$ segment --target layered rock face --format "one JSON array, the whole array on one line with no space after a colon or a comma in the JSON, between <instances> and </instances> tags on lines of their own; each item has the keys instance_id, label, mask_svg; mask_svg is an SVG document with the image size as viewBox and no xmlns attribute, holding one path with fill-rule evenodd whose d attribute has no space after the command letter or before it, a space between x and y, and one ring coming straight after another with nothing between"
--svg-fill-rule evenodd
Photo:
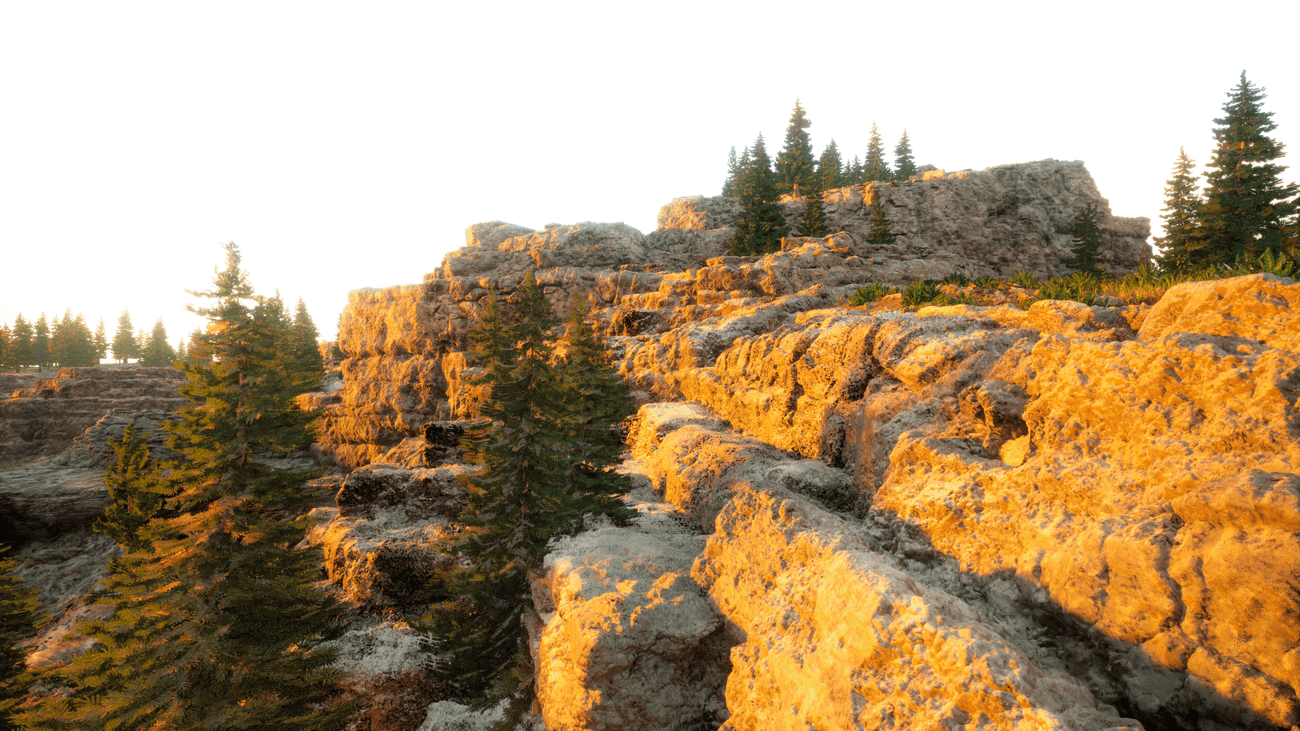
<instances>
[{"instance_id":1,"label":"layered rock face","mask_svg":"<svg viewBox=\"0 0 1300 731\"><path fill-rule=\"evenodd\" d=\"M1065 273L1073 217L1087 205L1096 205L1103 234L1101 262L1119 273L1135 270L1149 255L1147 219L1114 217L1082 163L1049 160L946 175L932 170L921 179L884 186L846 188L827 192L828 226L841 232L825 240L789 238L777 257L726 257L739 207L737 200L697 196L677 199L660 209L657 230L646 236L623 224L582 223L534 230L497 220L468 227L465 247L451 253L421 284L351 292L340 330L345 386L333 405L335 415L322 443L343 465L358 466L380 458L431 421L465 415L458 380L466 334L490 288L509 296L526 272L533 268L559 315L566 314L575 293L592 299L601 325L609 335L634 336L677 328L749 306L763 308L773 296L806 295L780 305L788 312L811 309L843 296L837 288L874 282L904 284L917 277L940 277L955 271L972 276L1006 276L1025 268L1043 278ZM897 242L890 248L866 244L870 203L877 194L883 198ZM711 337L715 343L704 350L720 351L721 335L695 332L686 348ZM787 219L796 224L804 203L786 201ZM663 396L646 383L647 394Z\"/></svg>"},{"instance_id":2,"label":"layered rock face","mask_svg":"<svg viewBox=\"0 0 1300 731\"><path fill-rule=\"evenodd\" d=\"M723 200L677 199L661 212L661 230L639 239L621 225L583 224L534 232L495 222L470 228L468 244L418 286L355 293L344 319L345 383L329 448L342 462L401 461L412 472L426 467L429 424L470 414L478 395L466 380L465 335L490 288L508 296L530 265L553 262L536 276L561 314L576 293L593 302L593 315L642 407L631 447L653 490L635 498L644 518L638 528L600 528L556 547L534 597L539 614L534 634L543 714L549 728L931 728L1286 728L1300 722L1300 593L1300 403L1300 284L1266 275L1180 285L1155 304L1102 307L1044 300L1029 307L848 308L841 299L860 285L913 269L882 265L852 229L823 239L788 239L779 254L728 258L715 249L735 212ZM1045 162L920 180L870 193L920 201L893 219L907 240L891 262L982 262L969 275L1029 268L1046 277L1061 272L1065 236L1076 207L1101 201L1081 165ZM1144 231L1105 213L1110 261L1135 264ZM1042 267L1015 258L1026 231L1041 236ZM923 236L958 248L908 259ZM565 241L591 243L591 251L563 251Z\"/></svg>"},{"instance_id":3,"label":"layered rock face","mask_svg":"<svg viewBox=\"0 0 1300 731\"><path fill-rule=\"evenodd\" d=\"M0 401L0 463L23 462L59 454L88 428L94 425L111 410L172 412L182 408L187 402L178 389L185 381L184 375L170 368L146 368L78 367L61 369L56 378L36 380L32 386L15 390L10 397Z\"/></svg>"}]
</instances>

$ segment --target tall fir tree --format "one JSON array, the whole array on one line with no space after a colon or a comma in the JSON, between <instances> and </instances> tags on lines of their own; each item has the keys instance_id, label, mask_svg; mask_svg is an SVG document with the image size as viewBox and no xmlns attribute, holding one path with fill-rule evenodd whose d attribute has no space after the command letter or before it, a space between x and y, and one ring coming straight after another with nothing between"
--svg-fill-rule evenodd
<instances>
[{"instance_id":1,"label":"tall fir tree","mask_svg":"<svg viewBox=\"0 0 1300 731\"><path fill-rule=\"evenodd\" d=\"M1107 273L1100 267L1099 256L1101 234L1097 219L1098 212L1095 206L1090 204L1079 212L1074 219L1073 230L1072 258L1064 262L1070 269L1087 274L1103 276Z\"/></svg>"},{"instance_id":2,"label":"tall fir tree","mask_svg":"<svg viewBox=\"0 0 1300 731\"><path fill-rule=\"evenodd\" d=\"M563 444L567 464L564 511L574 516L576 527L581 527L581 515L604 515L620 525L629 525L636 512L626 507L621 498L631 490L630 477L616 471L626 449L621 427L637 411L626 383L615 374L611 355L604 342L598 338L587 319L590 309L587 300L575 294L564 336L564 353L558 368L565 437Z\"/></svg>"},{"instance_id":3,"label":"tall fir tree","mask_svg":"<svg viewBox=\"0 0 1300 731\"><path fill-rule=\"evenodd\" d=\"M296 304L287 347L285 352L287 356L287 367L299 374L308 390L315 390L324 375L324 365L319 343L319 332L311 318L304 302L300 297Z\"/></svg>"},{"instance_id":4,"label":"tall fir tree","mask_svg":"<svg viewBox=\"0 0 1300 731\"><path fill-rule=\"evenodd\" d=\"M820 156L817 169L823 191L839 188L849 184L846 178L843 161L840 154L835 140L832 138Z\"/></svg>"},{"instance_id":5,"label":"tall fir tree","mask_svg":"<svg viewBox=\"0 0 1300 731\"><path fill-rule=\"evenodd\" d=\"M907 181L918 172L915 164L907 130L905 128L901 137L894 150L894 179L900 181Z\"/></svg>"},{"instance_id":6,"label":"tall fir tree","mask_svg":"<svg viewBox=\"0 0 1300 731\"><path fill-rule=\"evenodd\" d=\"M108 343L105 325L102 316L98 322L94 335L94 364L98 365L102 359L106 358L108 353Z\"/></svg>"},{"instance_id":7,"label":"tall fir tree","mask_svg":"<svg viewBox=\"0 0 1300 731\"><path fill-rule=\"evenodd\" d=\"M884 157L883 142L875 122L873 121L866 158L863 164L863 182L889 182L894 178Z\"/></svg>"},{"instance_id":8,"label":"tall fir tree","mask_svg":"<svg viewBox=\"0 0 1300 731\"><path fill-rule=\"evenodd\" d=\"M735 231L730 251L732 255L761 255L779 250L781 238L789 234L781 207L776 203L778 196L775 179L761 133L752 148L750 164L746 168L741 193L741 214L735 225Z\"/></svg>"},{"instance_id":9,"label":"tall fir tree","mask_svg":"<svg viewBox=\"0 0 1300 731\"><path fill-rule=\"evenodd\" d=\"M738 197L738 187L742 168L734 144L730 149L728 157L728 172L720 195L727 197Z\"/></svg>"},{"instance_id":10,"label":"tall fir tree","mask_svg":"<svg viewBox=\"0 0 1300 731\"><path fill-rule=\"evenodd\" d=\"M302 515L302 504L313 496L300 487L310 474L279 471L247 459L252 452L296 446L305 430L304 415L292 413L291 394L274 392L283 382L265 377L275 360L274 344L254 316L258 299L241 268L238 248L227 244L227 269L216 274L213 290L191 294L216 301L210 306L189 309L208 318L207 332L196 337L201 354L185 364L189 384L182 389L191 403L171 426L172 445L191 461L173 468L170 486L184 491L173 500L178 518L147 522L134 533L141 548L115 561L103 597L114 609L110 619L89 623L84 633L99 643L58 674L75 690L68 698L49 700L20 719L39 729L94 729L113 728L342 730L358 703L336 701L338 672L329 668L335 654L317 646L343 610L332 597L313 588L322 558L319 549L295 549L306 530L306 519L275 520L273 514Z\"/></svg>"},{"instance_id":11,"label":"tall fir tree","mask_svg":"<svg viewBox=\"0 0 1300 731\"><path fill-rule=\"evenodd\" d=\"M850 171L848 176L852 185L859 185L864 183L864 169L859 156L855 155L853 162L850 167Z\"/></svg>"},{"instance_id":12,"label":"tall fir tree","mask_svg":"<svg viewBox=\"0 0 1300 731\"><path fill-rule=\"evenodd\" d=\"M806 193L803 217L797 230L798 236L811 237L823 237L829 234L825 218L824 201L824 194L820 176L811 176Z\"/></svg>"},{"instance_id":13,"label":"tall fir tree","mask_svg":"<svg viewBox=\"0 0 1300 731\"><path fill-rule=\"evenodd\" d=\"M784 145L775 162L776 183L777 195L793 193L796 186L805 187L815 173L815 163L811 141L807 129L812 125L798 99L797 100L787 127Z\"/></svg>"},{"instance_id":14,"label":"tall fir tree","mask_svg":"<svg viewBox=\"0 0 1300 731\"><path fill-rule=\"evenodd\" d=\"M13 359L13 346L12 342L13 336L12 331L7 322L0 326L0 371L14 366Z\"/></svg>"},{"instance_id":15,"label":"tall fir tree","mask_svg":"<svg viewBox=\"0 0 1300 731\"><path fill-rule=\"evenodd\" d=\"M1275 162L1284 156L1284 145L1265 134L1276 129L1271 112L1263 112L1264 89L1251 85L1243 71L1238 85L1227 94L1229 100L1223 105L1224 117L1215 119L1215 148L1205 174L1207 188L1198 219L1200 233L1204 238L1197 264L1232 264L1240 260L1253 263L1266 252L1280 253L1285 228L1297 208L1295 198L1300 189L1295 183L1283 183L1280 176L1286 167Z\"/></svg>"},{"instance_id":16,"label":"tall fir tree","mask_svg":"<svg viewBox=\"0 0 1300 731\"><path fill-rule=\"evenodd\" d=\"M1180 146L1179 156L1175 162L1171 177L1165 187L1165 204L1163 216L1164 236L1156 237L1153 241L1163 249L1158 259L1161 266L1169 270L1181 271L1191 268L1194 262L1203 259L1204 240L1199 231L1198 214L1204 202L1199 193L1194 168L1194 162Z\"/></svg>"},{"instance_id":17,"label":"tall fir tree","mask_svg":"<svg viewBox=\"0 0 1300 731\"><path fill-rule=\"evenodd\" d=\"M34 364L38 366L38 370L43 370L52 364L52 355L50 347L50 327L46 315L42 312L34 324L33 328L32 351L32 357Z\"/></svg>"},{"instance_id":18,"label":"tall fir tree","mask_svg":"<svg viewBox=\"0 0 1300 731\"><path fill-rule=\"evenodd\" d=\"M126 428L121 437L109 440L108 444L115 454L115 462L105 471L104 481L109 490L110 504L91 528L95 531L113 538L120 546L129 551L143 550L149 544L140 538L140 531L161 509L165 497L170 496L172 487L152 460L145 437L136 434L134 420Z\"/></svg>"},{"instance_id":19,"label":"tall fir tree","mask_svg":"<svg viewBox=\"0 0 1300 731\"><path fill-rule=\"evenodd\" d=\"M171 367L177 356L167 339L164 321L160 317L155 323L150 333L146 338L144 346L141 351L139 365L153 367Z\"/></svg>"},{"instance_id":20,"label":"tall fir tree","mask_svg":"<svg viewBox=\"0 0 1300 731\"><path fill-rule=\"evenodd\" d=\"M17 373L23 367L34 364L33 347L33 330L31 325L20 312L15 318L11 339L12 354L11 359L14 365L14 372Z\"/></svg>"},{"instance_id":21,"label":"tall fir tree","mask_svg":"<svg viewBox=\"0 0 1300 731\"><path fill-rule=\"evenodd\" d=\"M111 346L114 359L121 363L126 363L131 358L138 358L139 354L129 311L127 308L119 317L117 326Z\"/></svg>"},{"instance_id":22,"label":"tall fir tree","mask_svg":"<svg viewBox=\"0 0 1300 731\"><path fill-rule=\"evenodd\" d=\"M51 357L61 366L89 366L95 363L93 336L80 313L74 318L69 307L61 319L54 321L50 337Z\"/></svg>"},{"instance_id":23,"label":"tall fir tree","mask_svg":"<svg viewBox=\"0 0 1300 731\"><path fill-rule=\"evenodd\" d=\"M14 723L11 715L15 707L22 703L35 680L35 676L26 669L26 661L29 651L17 645L35 636L46 620L37 613L38 597L36 591L27 587L16 573L17 559L9 554L10 547L0 543L0 731L16 731L19 727Z\"/></svg>"},{"instance_id":24,"label":"tall fir tree","mask_svg":"<svg viewBox=\"0 0 1300 731\"><path fill-rule=\"evenodd\" d=\"M871 205L871 221L867 239L868 243L875 246L888 246L894 244L894 239L889 227L890 225L884 209L882 192L885 186L876 183L873 193Z\"/></svg>"}]
</instances>

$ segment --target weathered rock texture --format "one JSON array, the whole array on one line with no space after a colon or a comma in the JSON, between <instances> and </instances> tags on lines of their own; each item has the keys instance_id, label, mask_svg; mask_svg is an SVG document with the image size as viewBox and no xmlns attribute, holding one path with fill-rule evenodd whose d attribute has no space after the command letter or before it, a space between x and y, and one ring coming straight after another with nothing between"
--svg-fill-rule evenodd
<instances>
[{"instance_id":1,"label":"weathered rock texture","mask_svg":"<svg viewBox=\"0 0 1300 731\"><path fill-rule=\"evenodd\" d=\"M1103 263L1122 273L1137 268L1149 254L1147 220L1114 217L1082 163L1047 160L946 175L932 170L925 178L886 186L844 188L827 193L828 222L839 233L825 239L787 239L782 254L766 257L725 257L739 207L735 199L692 197L675 199L660 211L658 229L646 237L623 224L582 223L536 230L497 221L473 225L466 230L466 246L452 253L421 284L351 292L340 330L345 384L321 445L347 467L375 461L434 421L464 416L473 407L459 381L468 330L490 288L508 296L531 268L562 317L576 292L593 300L600 326L609 335L631 338L665 333L664 342L648 351L628 339L632 372L668 349L708 366L739 329L766 330L773 319L833 303L855 287L872 281L903 284L916 277L940 277L957 270L971 276L1007 276L1021 268L1046 278L1066 271L1072 217L1090 203L1101 212ZM883 195L898 242L885 249L866 246L870 200ZM680 398L674 384L651 377L638 385L647 398ZM796 221L803 203L789 201L786 214ZM730 323L720 326L717 318L735 313Z\"/></svg>"},{"instance_id":2,"label":"weathered rock texture","mask_svg":"<svg viewBox=\"0 0 1300 731\"><path fill-rule=\"evenodd\" d=\"M344 318L345 384L327 448L351 465L391 458L414 470L427 453L429 425L474 413L465 335L490 288L508 296L529 267L562 314L575 293L588 297L621 371L643 404L632 448L662 499L692 527L685 531L601 528L557 547L535 601L540 614L535 631L543 714L553 730L726 722L726 728L1106 728L1287 728L1300 722L1300 407L1299 284L1265 275L1174 287L1156 305L1100 307L1044 300L1029 307L846 308L841 298L866 282L946 274L1062 273L1071 219L1087 203L1101 208L1109 266L1134 269L1145 256L1145 220L1113 218L1080 163L1042 162L832 193L831 222L843 232L821 239L787 239L781 252L763 257L721 256L735 208L717 199L678 199L661 211L659 232L641 238L622 225L588 224L534 231L497 222L470 227L467 244L421 285L354 293ZM863 248L864 203L882 195L900 241L889 251ZM716 673L725 674L726 712L717 709Z\"/></svg>"},{"instance_id":3,"label":"weathered rock texture","mask_svg":"<svg viewBox=\"0 0 1300 731\"><path fill-rule=\"evenodd\" d=\"M36 380L33 386L14 391L11 396L0 401L0 463L24 462L59 454L88 428L94 425L112 409L168 412L177 410L187 403L177 388L185 382L184 374L169 368L144 368L78 367L61 369L55 378Z\"/></svg>"}]
</instances>

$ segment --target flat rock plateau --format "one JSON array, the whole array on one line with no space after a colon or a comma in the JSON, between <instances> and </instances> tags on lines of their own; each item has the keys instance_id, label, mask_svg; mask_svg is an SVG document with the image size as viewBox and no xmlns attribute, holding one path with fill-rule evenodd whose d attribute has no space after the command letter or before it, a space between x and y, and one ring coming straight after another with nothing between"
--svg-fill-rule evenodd
<instances>
[{"instance_id":1,"label":"flat rock plateau","mask_svg":"<svg viewBox=\"0 0 1300 731\"><path fill-rule=\"evenodd\" d=\"M1300 283L1264 274L1174 286L1153 304L1040 301L1022 310L1012 289L1001 304L900 309L895 298L851 308L845 298L867 282L903 284L917 277L1064 274L1073 215L1089 204L1100 210L1103 266L1123 275L1149 257L1147 219L1114 217L1081 163L1048 160L826 192L829 237L785 239L781 251L761 257L726 256L738 207L734 199L690 197L666 204L649 236L622 224L581 223L535 230L497 221L469 226L465 243L419 284L351 292L340 330L342 381L303 400L328 410L327 427L312 454L337 469L312 485L325 495L306 543L324 548L328 585L358 607L353 627L339 643L342 663L353 675L417 683L420 639L394 613L428 600L429 578L453 558L438 550L464 499L457 437L482 395L466 384L466 336L489 289L508 296L531 269L559 314L583 295L641 409L631 426L625 470L637 486L627 501L642 514L630 528L603 525L555 543L533 592L536 616L530 624L540 706L533 729L1260 729L1295 728L1300 712ZM71 618L110 546L93 545L72 519L34 529L23 555L28 578L63 576L42 600ZM0 473L0 500L9 492L35 520L60 491L36 489L40 470L66 470L68 493L95 493L94 439L86 437L53 460ZM489 721L431 693L411 729L484 729ZM881 196L897 241L891 248L866 245L867 205ZM39 637L43 663L76 652L75 634L61 640ZM785 200L787 220L798 221L804 202Z\"/></svg>"}]
</instances>

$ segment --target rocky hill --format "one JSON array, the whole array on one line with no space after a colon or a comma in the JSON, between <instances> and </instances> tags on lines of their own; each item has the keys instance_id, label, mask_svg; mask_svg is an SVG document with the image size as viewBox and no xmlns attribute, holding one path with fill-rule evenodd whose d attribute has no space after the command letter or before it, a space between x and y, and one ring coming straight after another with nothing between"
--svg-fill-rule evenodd
<instances>
[{"instance_id":1,"label":"rocky hill","mask_svg":"<svg viewBox=\"0 0 1300 731\"><path fill-rule=\"evenodd\" d=\"M726 257L735 202L699 197L675 200L660 212L660 228L647 237L622 224L579 224L536 231L499 222L477 224L422 284L353 292L342 325L344 388L319 400L334 412L322 449L347 466L388 475L390 508L372 516L325 507L316 537L335 558L329 573L356 595L396 603L411 564L437 565L435 534L453 513L455 461L430 442L450 421L470 415L476 395L463 384L465 335L490 287L508 295L532 267L556 309L565 313L575 291L593 301L595 317L640 403L627 470L638 476L639 526L593 530L558 545L536 590L535 652L544 722L549 729L782 728L1287 728L1300 722L1300 375L1300 284L1267 275L1179 285L1154 305L1102 307L1047 300L1028 307L846 307L842 298L864 283L948 274L1062 274L1071 218L1086 204L1099 205L1104 231L1102 261L1118 273L1137 267L1148 255L1146 220L1114 218L1080 163L1041 162L826 193L832 237L785 240L782 252L762 257ZM865 246L863 205L882 195L900 243L887 251ZM408 493L426 507L401 508Z\"/></svg>"}]
</instances>

